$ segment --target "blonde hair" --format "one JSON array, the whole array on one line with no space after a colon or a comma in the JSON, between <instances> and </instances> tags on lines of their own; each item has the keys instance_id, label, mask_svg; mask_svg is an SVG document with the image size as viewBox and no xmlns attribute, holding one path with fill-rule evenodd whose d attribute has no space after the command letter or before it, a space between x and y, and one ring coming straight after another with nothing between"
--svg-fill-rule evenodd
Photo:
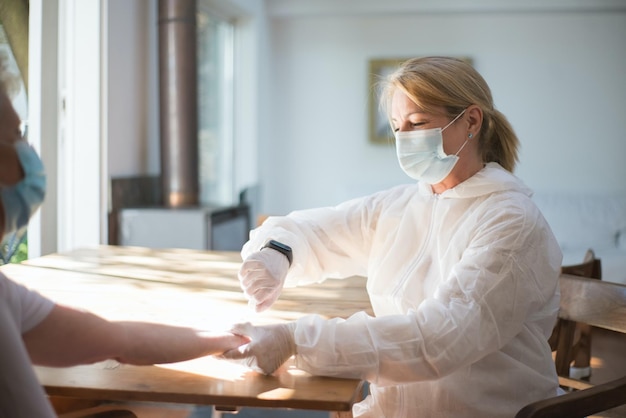
<instances>
[{"instance_id":1,"label":"blonde hair","mask_svg":"<svg viewBox=\"0 0 626 418\"><path fill-rule=\"evenodd\" d=\"M509 171L513 172L518 158L519 141L512 127L504 115L495 109L491 92L489 87L481 75L468 63L460 59L448 57L425 57L411 59L405 62L382 83L381 107L390 119L391 100L394 92L399 88L425 112L436 114L441 113L439 109L443 107L451 118L456 116L470 105L478 105L483 113L483 122L478 137L480 154L484 163L496 162Z\"/></svg>"}]
</instances>

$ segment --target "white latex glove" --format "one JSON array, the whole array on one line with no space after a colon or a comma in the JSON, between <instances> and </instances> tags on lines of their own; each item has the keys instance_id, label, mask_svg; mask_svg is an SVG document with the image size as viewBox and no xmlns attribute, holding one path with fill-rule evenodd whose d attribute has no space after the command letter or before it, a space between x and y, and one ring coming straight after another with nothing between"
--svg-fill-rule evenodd
<instances>
[{"instance_id":1,"label":"white latex glove","mask_svg":"<svg viewBox=\"0 0 626 418\"><path fill-rule=\"evenodd\" d=\"M285 255L271 248L266 248L250 255L242 264L238 275L241 287L250 304L257 312L261 312L271 307L278 298L282 290L289 267L289 261Z\"/></svg>"},{"instance_id":2,"label":"white latex glove","mask_svg":"<svg viewBox=\"0 0 626 418\"><path fill-rule=\"evenodd\" d=\"M259 326L255 326L250 323L245 323L237 324L229 331L237 335L242 335L250 338L250 342L237 348L224 352L220 357L245 365L259 372L270 375L275 371L293 355L296 354L296 347L294 339L295 322L284 323Z\"/></svg>"}]
</instances>

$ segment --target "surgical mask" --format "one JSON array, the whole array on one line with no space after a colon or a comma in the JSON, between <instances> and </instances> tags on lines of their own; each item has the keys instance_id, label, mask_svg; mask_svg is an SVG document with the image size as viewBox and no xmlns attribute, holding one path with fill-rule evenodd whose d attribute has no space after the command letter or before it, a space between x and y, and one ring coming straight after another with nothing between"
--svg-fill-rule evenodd
<instances>
[{"instance_id":1,"label":"surgical mask","mask_svg":"<svg viewBox=\"0 0 626 418\"><path fill-rule=\"evenodd\" d=\"M442 132L464 114L464 110L443 128L426 129L400 132L396 132L395 136L397 156L402 169L410 178L430 184L437 184L444 180L450 173L459 159L458 155L468 142L469 137L454 155L448 155L444 153Z\"/></svg>"},{"instance_id":2,"label":"surgical mask","mask_svg":"<svg viewBox=\"0 0 626 418\"><path fill-rule=\"evenodd\" d=\"M37 153L26 140L22 139L15 142L14 146L21 165L24 172L24 178L16 184L11 186L0 185L0 198L4 207L5 217L5 227L2 238L3 242L11 233L16 232L26 227L31 217L41 205L44 199L46 187L46 177L43 164Z\"/></svg>"}]
</instances>

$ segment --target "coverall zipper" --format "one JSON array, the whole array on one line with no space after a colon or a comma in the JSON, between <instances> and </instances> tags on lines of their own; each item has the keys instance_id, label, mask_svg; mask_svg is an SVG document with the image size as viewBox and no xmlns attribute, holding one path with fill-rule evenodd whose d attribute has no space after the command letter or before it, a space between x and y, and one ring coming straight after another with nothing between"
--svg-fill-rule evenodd
<instances>
[{"instance_id":1,"label":"coverall zipper","mask_svg":"<svg viewBox=\"0 0 626 418\"><path fill-rule=\"evenodd\" d=\"M431 221L430 221L426 237L421 248L418 256L414 258L410 265L405 269L404 274L400 280L397 283L392 293L392 297L395 301L396 296L400 293L405 284L409 278L411 273L424 254L431 238L433 227L435 214L435 210L438 204L439 199L439 195L434 195L434 202L431 211Z\"/></svg>"}]
</instances>

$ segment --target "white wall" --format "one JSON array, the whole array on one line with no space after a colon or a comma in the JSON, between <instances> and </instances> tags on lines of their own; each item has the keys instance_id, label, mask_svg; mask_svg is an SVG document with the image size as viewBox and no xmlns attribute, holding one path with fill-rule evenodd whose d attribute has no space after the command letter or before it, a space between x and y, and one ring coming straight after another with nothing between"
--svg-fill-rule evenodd
<instances>
[{"instance_id":1,"label":"white wall","mask_svg":"<svg viewBox=\"0 0 626 418\"><path fill-rule=\"evenodd\" d=\"M396 14L374 13L333 15L324 2L324 12L289 8L288 2L278 2L271 24L272 67L267 105L271 110L270 123L261 138L259 165L263 191L262 208L265 212L281 214L295 209L333 204L345 199L409 180L398 168L393 147L368 144L367 117L367 63L370 58L389 58L436 54L469 56L491 86L497 107L508 116L522 142L521 160L516 173L536 191L626 193L626 81L626 10L590 11L585 7L568 10L490 10L451 12L439 10Z\"/></svg>"},{"instance_id":2,"label":"white wall","mask_svg":"<svg viewBox=\"0 0 626 418\"><path fill-rule=\"evenodd\" d=\"M517 174L536 191L626 193L626 133L626 47L626 8L621 1L597 0L515 2L467 2L345 0L341 2L316 0L230 0L226 11L239 16L248 51L242 77L247 82L238 93L240 107L236 124L237 184L241 189L259 180L261 195L260 212L281 214L296 209L329 204L409 180L398 168L393 147L369 144L367 128L368 60L433 54L468 55L491 86L497 107L508 116L523 142ZM108 130L109 176L158 174L158 117L156 61L156 2L145 0L109 0Z\"/></svg>"}]
</instances>

